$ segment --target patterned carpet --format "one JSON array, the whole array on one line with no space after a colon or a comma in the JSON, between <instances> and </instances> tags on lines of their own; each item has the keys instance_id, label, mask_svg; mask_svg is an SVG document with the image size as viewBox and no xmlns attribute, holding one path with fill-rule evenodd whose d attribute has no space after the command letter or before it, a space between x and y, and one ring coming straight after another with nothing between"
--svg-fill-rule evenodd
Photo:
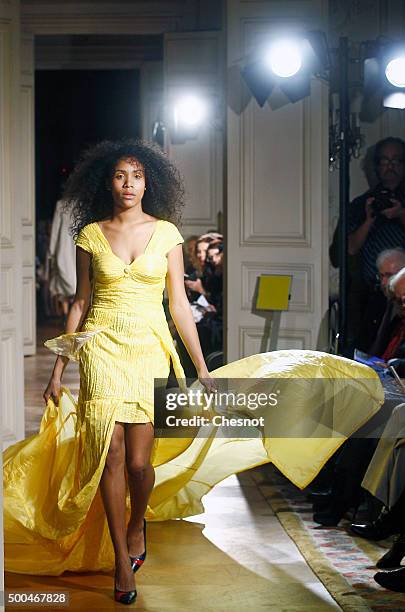
<instances>
[{"instance_id":1,"label":"patterned carpet","mask_svg":"<svg viewBox=\"0 0 405 612\"><path fill-rule=\"evenodd\" d=\"M339 527L325 529L312 521L312 505L307 501L305 492L299 490L287 480L272 465L266 465L256 471L254 477L259 488L287 532L299 549L309 565L344 611L356 612L369 610L377 612L388 611L397 612L405 610L405 594L397 593L383 589L372 579L376 571L375 563L391 545L391 539L376 543L353 537L348 531L349 521L345 519L340 522Z\"/></svg>"}]
</instances>

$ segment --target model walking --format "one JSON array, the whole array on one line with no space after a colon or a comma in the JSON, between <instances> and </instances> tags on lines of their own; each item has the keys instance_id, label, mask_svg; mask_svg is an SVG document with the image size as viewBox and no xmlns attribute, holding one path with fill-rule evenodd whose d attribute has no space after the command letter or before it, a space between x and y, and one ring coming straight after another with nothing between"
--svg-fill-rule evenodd
<instances>
[{"instance_id":1,"label":"model walking","mask_svg":"<svg viewBox=\"0 0 405 612\"><path fill-rule=\"evenodd\" d=\"M183 190L176 170L159 150L142 143L129 141L125 143L104 142L91 149L71 177L66 190L66 198L74 203L76 226L80 231L76 240L77 252L77 293L67 319L66 334L95 330L80 350L80 405L89 407L82 418L98 420L99 399L115 419L100 483L100 488L115 554L115 600L130 604L136 597L134 574L141 566L146 557L146 525L144 516L154 483L154 471L151 461L154 434L153 427L153 378L168 378L171 356L178 376L183 376L169 333L162 305L162 293L166 277L171 315L195 365L200 379L210 379L205 363L184 286L184 273L181 243L183 239L171 220L177 217ZM66 357L58 356L44 398L47 403L50 396L58 402ZM131 504L130 520L126 528L126 468Z\"/></svg>"}]
</instances>

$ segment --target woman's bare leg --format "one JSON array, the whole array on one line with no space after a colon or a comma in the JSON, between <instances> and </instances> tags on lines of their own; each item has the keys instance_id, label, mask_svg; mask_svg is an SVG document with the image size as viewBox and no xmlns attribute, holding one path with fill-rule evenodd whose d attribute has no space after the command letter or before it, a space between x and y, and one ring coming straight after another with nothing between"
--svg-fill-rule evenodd
<instances>
[{"instance_id":1,"label":"woman's bare leg","mask_svg":"<svg viewBox=\"0 0 405 612\"><path fill-rule=\"evenodd\" d=\"M100 488L115 554L115 572L117 588L124 591L129 591L135 588L134 576L131 567L126 537L126 496L124 428L123 423L116 423L114 429L103 473L100 482Z\"/></svg>"},{"instance_id":2,"label":"woman's bare leg","mask_svg":"<svg viewBox=\"0 0 405 612\"><path fill-rule=\"evenodd\" d=\"M127 424L125 433L126 463L131 501L131 516L128 525L127 538L129 554L135 556L142 554L144 550L143 521L150 495L154 485L155 477L154 469L150 462L151 453L154 439L154 432L152 423L147 423L143 424Z\"/></svg>"}]
</instances>

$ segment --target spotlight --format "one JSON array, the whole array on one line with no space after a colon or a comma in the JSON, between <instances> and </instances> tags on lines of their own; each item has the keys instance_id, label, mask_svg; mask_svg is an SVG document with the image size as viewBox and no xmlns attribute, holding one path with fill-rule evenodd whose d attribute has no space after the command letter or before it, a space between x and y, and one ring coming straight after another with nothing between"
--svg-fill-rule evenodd
<instances>
[{"instance_id":1,"label":"spotlight","mask_svg":"<svg viewBox=\"0 0 405 612\"><path fill-rule=\"evenodd\" d=\"M265 63L273 71L275 75L284 78L292 77L294 75L302 68L302 52L299 44L295 41L286 39L277 41L269 48L267 55L265 59Z\"/></svg>"},{"instance_id":2,"label":"spotlight","mask_svg":"<svg viewBox=\"0 0 405 612\"><path fill-rule=\"evenodd\" d=\"M200 130L208 121L210 112L210 105L206 97L202 94L185 92L173 99L168 108L168 122L170 138L173 143L183 143L188 140L197 138Z\"/></svg>"},{"instance_id":3,"label":"spotlight","mask_svg":"<svg viewBox=\"0 0 405 612\"><path fill-rule=\"evenodd\" d=\"M189 127L194 127L201 124L207 115L207 105L204 100L193 95L186 95L177 100L174 105L174 121L176 126L180 127L184 126Z\"/></svg>"},{"instance_id":4,"label":"spotlight","mask_svg":"<svg viewBox=\"0 0 405 612\"><path fill-rule=\"evenodd\" d=\"M403 92L394 92L392 93L387 95L384 99L384 106L386 107L400 109L404 109L405 107L405 93Z\"/></svg>"},{"instance_id":5,"label":"spotlight","mask_svg":"<svg viewBox=\"0 0 405 612\"><path fill-rule=\"evenodd\" d=\"M393 47L379 45L372 57L366 58L364 64L364 95L360 117L362 121L372 122L380 115L384 107L401 109L405 108L405 50L397 46Z\"/></svg>"},{"instance_id":6,"label":"spotlight","mask_svg":"<svg viewBox=\"0 0 405 612\"><path fill-rule=\"evenodd\" d=\"M325 34L319 31L311 31L299 36L284 38L275 38L264 46L253 55L242 70L242 75L248 87L260 106L264 105L268 98L274 93L273 98L280 97L275 90L279 89L290 102L295 102L309 95L311 75L320 73L329 67L329 54Z\"/></svg>"},{"instance_id":7,"label":"spotlight","mask_svg":"<svg viewBox=\"0 0 405 612\"><path fill-rule=\"evenodd\" d=\"M387 79L393 86L403 88L405 87L405 54L404 56L398 57L388 62L387 66L385 70L385 74Z\"/></svg>"}]
</instances>

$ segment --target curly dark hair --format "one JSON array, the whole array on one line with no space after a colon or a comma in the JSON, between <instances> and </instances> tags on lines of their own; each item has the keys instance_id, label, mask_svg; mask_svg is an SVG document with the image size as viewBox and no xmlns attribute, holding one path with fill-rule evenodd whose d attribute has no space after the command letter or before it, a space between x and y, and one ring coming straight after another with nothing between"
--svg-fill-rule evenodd
<instances>
[{"instance_id":1,"label":"curly dark hair","mask_svg":"<svg viewBox=\"0 0 405 612\"><path fill-rule=\"evenodd\" d=\"M177 169L158 146L136 139L127 139L119 141L103 141L87 149L84 153L66 182L62 196L64 207L72 212L72 223L70 229L73 237L76 237L82 227L93 222L111 218L113 211L113 200L111 191L107 187L117 162L122 159L135 159L144 166L147 189L142 200L142 209L147 213L157 218L179 223L184 202L184 192L183 181Z\"/></svg>"}]
</instances>

